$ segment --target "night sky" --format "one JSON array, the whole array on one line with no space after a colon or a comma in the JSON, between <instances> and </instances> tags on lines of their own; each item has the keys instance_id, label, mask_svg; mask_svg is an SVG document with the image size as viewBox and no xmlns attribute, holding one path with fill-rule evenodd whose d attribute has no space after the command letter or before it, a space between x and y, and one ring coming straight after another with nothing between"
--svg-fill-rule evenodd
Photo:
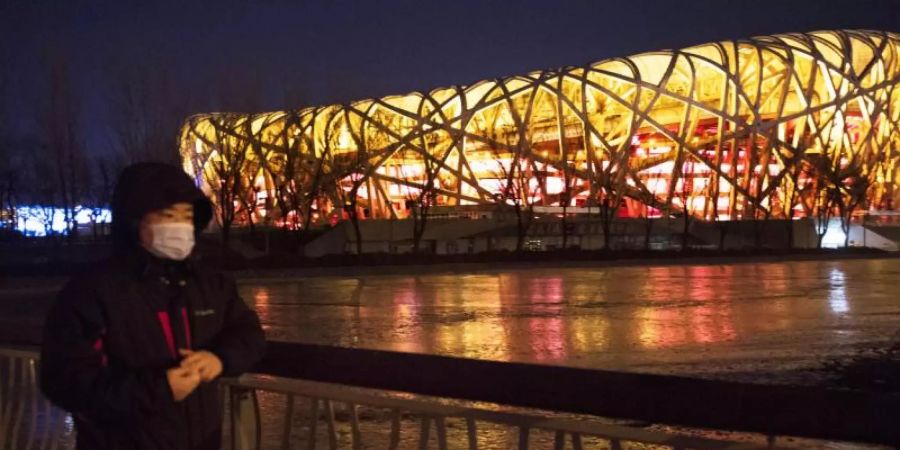
<instances>
[{"instance_id":1,"label":"night sky","mask_svg":"<svg viewBox=\"0 0 900 450\"><path fill-rule=\"evenodd\" d=\"M179 96L189 92L196 112L250 108L264 110L347 101L364 97L397 94L564 65L578 65L610 57L763 34L842 28L864 28L900 32L900 0L810 1L561 1L277 1L90 1L0 0L0 70L6 81L1 105L8 117L3 133L17 135L35 134L38 106L46 101L47 53L62 55L67 59L82 107L80 121L84 141L93 152L105 152L109 146L107 79L117 76L113 66L138 65L168 73Z\"/></svg>"}]
</instances>

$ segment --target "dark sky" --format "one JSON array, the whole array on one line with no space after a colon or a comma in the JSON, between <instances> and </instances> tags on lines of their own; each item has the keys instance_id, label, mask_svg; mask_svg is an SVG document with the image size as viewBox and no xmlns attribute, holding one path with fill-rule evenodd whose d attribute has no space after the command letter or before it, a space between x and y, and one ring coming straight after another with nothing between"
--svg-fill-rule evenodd
<instances>
[{"instance_id":1,"label":"dark sky","mask_svg":"<svg viewBox=\"0 0 900 450\"><path fill-rule=\"evenodd\" d=\"M429 89L544 68L581 64L615 56L762 34L841 28L867 28L900 32L900 0L658 1L426 1L301 1L297 0L157 1L0 0L0 71L9 80L0 105L15 118L11 133L33 133L37 106L44 100L47 70L43 63L49 48L68 58L82 104L83 133L90 148L102 148L106 140L106 89L113 65L148 64L170 73L179 90L202 94L192 106L197 112L234 108L250 86L263 86L257 108L267 110L299 105L285 105L284 91L310 105Z\"/></svg>"}]
</instances>

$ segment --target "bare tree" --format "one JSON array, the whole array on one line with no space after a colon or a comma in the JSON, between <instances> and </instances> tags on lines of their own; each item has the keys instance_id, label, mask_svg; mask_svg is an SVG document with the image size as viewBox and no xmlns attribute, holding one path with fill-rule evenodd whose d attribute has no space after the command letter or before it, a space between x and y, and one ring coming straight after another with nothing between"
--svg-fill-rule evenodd
<instances>
[{"instance_id":1,"label":"bare tree","mask_svg":"<svg viewBox=\"0 0 900 450\"><path fill-rule=\"evenodd\" d=\"M322 191L323 182L326 178L324 158L313 155L308 155L303 161L304 165L308 167L303 172L297 171L292 178L291 189L292 195L300 197L300 213L302 221L302 230L304 238L309 235L310 229L314 219L314 214L313 207L317 205L318 200ZM302 188L302 191L298 192L298 188ZM298 173L302 173L302 176L297 176Z\"/></svg>"},{"instance_id":2,"label":"bare tree","mask_svg":"<svg viewBox=\"0 0 900 450\"><path fill-rule=\"evenodd\" d=\"M78 134L78 124L79 104L73 93L77 91L69 73L67 61L58 54L51 53L49 64L48 102L43 113L46 137L48 141L49 156L53 165L52 173L56 180L56 186L59 192L58 199L63 212L70 241L77 239L76 207L87 191L88 177L87 160L83 152L82 143Z\"/></svg>"},{"instance_id":3,"label":"bare tree","mask_svg":"<svg viewBox=\"0 0 900 450\"><path fill-rule=\"evenodd\" d=\"M241 119L240 115L227 115L217 119L214 125L215 140L212 144L216 146L217 156L209 164L219 186L212 186L216 200L216 218L220 225L223 244L227 248L230 241L231 229L235 221L239 217L241 205L241 197L245 194L244 190L248 188L245 178L245 167L247 162L249 150L248 139L236 133Z\"/></svg>"},{"instance_id":4,"label":"bare tree","mask_svg":"<svg viewBox=\"0 0 900 450\"><path fill-rule=\"evenodd\" d=\"M844 246L848 248L852 217L854 213L858 208L866 206L868 197L869 190L872 184L872 180L864 173L863 164L860 164L856 158L853 158L841 171L840 187L843 194L839 196L838 211L840 216L841 226L844 236Z\"/></svg>"},{"instance_id":5,"label":"bare tree","mask_svg":"<svg viewBox=\"0 0 900 450\"><path fill-rule=\"evenodd\" d=\"M216 156L207 163L214 176L214 185L210 186L215 198L217 223L220 225L223 244L226 248L230 245L232 226L242 218L251 226L256 207L254 187L259 168L254 156L258 157L260 152L261 137L264 127L254 129L253 122L255 117L251 114L233 113L219 116L212 124L214 129L212 142L205 142L216 150ZM256 73L245 71L233 73L228 77L218 80L212 88L214 97L226 108L237 111L255 111L258 107L262 92L262 84Z\"/></svg>"},{"instance_id":6,"label":"bare tree","mask_svg":"<svg viewBox=\"0 0 900 450\"><path fill-rule=\"evenodd\" d=\"M763 247L762 236L763 230L767 230L773 215L773 199L776 195L774 188L781 182L781 176L773 176L770 172L769 167L772 161L772 152L763 150L756 139L761 135L752 132L748 146L747 155L744 161L746 168L744 177L747 193L744 198L744 212L749 215L753 226L754 248L759 249ZM773 135L767 135L765 139L774 139Z\"/></svg>"},{"instance_id":7,"label":"bare tree","mask_svg":"<svg viewBox=\"0 0 900 450\"><path fill-rule=\"evenodd\" d=\"M651 241L653 226L655 219L651 216L650 211L651 205L644 205L643 217L642 217L644 224L644 229L643 250L649 250Z\"/></svg>"},{"instance_id":8,"label":"bare tree","mask_svg":"<svg viewBox=\"0 0 900 450\"><path fill-rule=\"evenodd\" d=\"M17 172L14 164L11 164L12 155L11 138L6 132L6 105L0 101L0 229L5 228L15 230L17 222L16 213L16 198ZM10 70L7 66L0 70L0 99L5 99ZM5 46L0 45L0 59L9 60Z\"/></svg>"},{"instance_id":9,"label":"bare tree","mask_svg":"<svg viewBox=\"0 0 900 450\"><path fill-rule=\"evenodd\" d=\"M682 160L681 166L676 166L676 172L680 182L680 188L676 188L673 192L675 196L681 204L682 211L681 212L682 220L681 251L687 251L689 247L690 228L695 210L694 200L697 193L694 192L694 161L688 157Z\"/></svg>"},{"instance_id":10,"label":"bare tree","mask_svg":"<svg viewBox=\"0 0 900 450\"><path fill-rule=\"evenodd\" d=\"M338 210L345 214L350 221L354 232L356 254L362 254L363 249L362 240L362 236L359 213L359 193L360 189L365 183L365 177L362 172L362 167L361 160L358 155L354 160L358 163L357 170L350 172L344 177L340 178L336 177L332 179L335 186L334 191L338 199Z\"/></svg>"},{"instance_id":11,"label":"bare tree","mask_svg":"<svg viewBox=\"0 0 900 450\"><path fill-rule=\"evenodd\" d=\"M589 175L591 179L591 201L597 204L603 238L603 250L610 250L612 242L612 225L624 197L624 182L628 169L628 160L631 153L627 147L629 140L623 138L623 143L619 145L616 151L611 152L607 151L607 155L620 155L613 159L607 158L603 160L598 159L590 137L586 135L585 142L588 146L589 169ZM649 245L649 237L651 222L647 222L647 245ZM597 135L606 148L610 147L609 143L603 138ZM630 128L636 127L634 121Z\"/></svg>"},{"instance_id":12,"label":"bare tree","mask_svg":"<svg viewBox=\"0 0 900 450\"><path fill-rule=\"evenodd\" d=\"M22 203L22 194L26 193L20 191L20 187L26 186L27 166L27 155L33 153L34 149L24 149L25 142L21 140L14 140L11 136L0 133L0 228L5 228L11 231L15 230L19 221L18 208Z\"/></svg>"},{"instance_id":13,"label":"bare tree","mask_svg":"<svg viewBox=\"0 0 900 450\"><path fill-rule=\"evenodd\" d=\"M530 153L526 141L520 138L515 145L511 145L508 137L505 137L506 144L492 149L495 154L497 174L495 174L500 181L500 191L497 195L496 200L502 209L511 208L516 216L516 228L517 232L516 251L521 252L524 248L525 240L531 227L534 217L534 204L544 183L545 175L545 170L538 168L534 159L527 157ZM505 159L510 159L509 165L501 163ZM492 142L498 142L496 138Z\"/></svg>"},{"instance_id":14,"label":"bare tree","mask_svg":"<svg viewBox=\"0 0 900 450\"><path fill-rule=\"evenodd\" d=\"M17 196L17 188L18 186L20 165L15 162L12 147L8 137L0 133L0 229L6 228L11 231L16 228L17 220L16 215L17 211L16 207L18 203Z\"/></svg>"},{"instance_id":15,"label":"bare tree","mask_svg":"<svg viewBox=\"0 0 900 450\"><path fill-rule=\"evenodd\" d=\"M785 222L787 239L786 244L788 249L792 249L795 243L793 218L795 217L797 204L801 203L801 193L806 187L801 185L801 179L805 171L806 164L803 157L806 149L806 143L809 141L802 141L803 145L798 148L791 150L791 153L782 158L783 164L787 167L782 176L781 184L783 188L781 204L781 215Z\"/></svg>"},{"instance_id":16,"label":"bare tree","mask_svg":"<svg viewBox=\"0 0 900 450\"><path fill-rule=\"evenodd\" d=\"M420 138L420 144L423 174L420 184L417 188L410 191L413 193L406 203L412 207L410 211L413 222L413 252L419 253L421 242L424 235L428 221L430 209L436 205L439 189L439 175L454 147L452 145L446 148L441 154L435 155L428 140L423 134Z\"/></svg>"},{"instance_id":17,"label":"bare tree","mask_svg":"<svg viewBox=\"0 0 900 450\"><path fill-rule=\"evenodd\" d=\"M817 249L822 247L824 237L827 233L832 218L838 205L841 201L840 179L830 157L822 153L811 158L812 169L814 184L813 190L815 194L812 207L816 221Z\"/></svg>"},{"instance_id":18,"label":"bare tree","mask_svg":"<svg viewBox=\"0 0 900 450\"><path fill-rule=\"evenodd\" d=\"M275 201L281 215L283 232L287 235L292 236L296 244L305 244L310 237L310 230L317 218L321 218L321 200L325 185L330 182L327 160L327 150L320 152L301 152L301 148L314 149L314 122L303 124L300 110L288 110L285 114L284 123L280 130L280 145L261 161L273 184Z\"/></svg>"},{"instance_id":19,"label":"bare tree","mask_svg":"<svg viewBox=\"0 0 900 450\"><path fill-rule=\"evenodd\" d=\"M104 217L104 211L108 209L112 195L112 178L113 174L119 172L115 169L110 168L114 165L109 161L101 158L97 163L96 167L95 182L91 191L91 207L90 216L92 223L92 231L94 239L98 239L107 232L106 224L102 220Z\"/></svg>"},{"instance_id":20,"label":"bare tree","mask_svg":"<svg viewBox=\"0 0 900 450\"><path fill-rule=\"evenodd\" d=\"M419 253L422 239L425 233L431 207L435 205L437 196L437 178L439 171L439 165L430 154L421 158L424 172L421 184L415 187L407 189L407 196L406 205L410 212L410 217L413 223L413 253Z\"/></svg>"},{"instance_id":21,"label":"bare tree","mask_svg":"<svg viewBox=\"0 0 900 450\"><path fill-rule=\"evenodd\" d=\"M556 117L557 142L560 158L561 167L558 167L562 173L562 190L559 194L559 204L562 210L560 227L562 238L561 248L564 250L568 248L568 243L570 231L568 220L568 208L576 193L576 186L579 180L572 171L575 165L575 158L570 155L570 147L566 141L566 121L564 115L564 107L561 95L556 95L556 101L554 104L554 113ZM561 92L563 89L563 78L559 77L557 87Z\"/></svg>"},{"instance_id":22,"label":"bare tree","mask_svg":"<svg viewBox=\"0 0 900 450\"><path fill-rule=\"evenodd\" d=\"M558 168L562 175L562 189L559 195L559 204L562 210L561 221L562 249L568 248L570 229L568 221L568 209L576 195L578 191L580 180L574 172L575 161L570 152L569 146L565 139L565 125L562 117L560 113L562 109L561 101L558 97L556 106L557 116L557 125L559 132L558 143L561 167Z\"/></svg>"},{"instance_id":23,"label":"bare tree","mask_svg":"<svg viewBox=\"0 0 900 450\"><path fill-rule=\"evenodd\" d=\"M622 199L622 193L619 188L619 183L615 181L616 175L604 169L604 173L599 176L599 185L598 194L600 197L598 208L598 214L600 217L603 236L604 241L603 246L603 250L610 250L612 241L612 224L618 212ZM653 225L648 222L647 231L649 236L649 227Z\"/></svg>"},{"instance_id":24,"label":"bare tree","mask_svg":"<svg viewBox=\"0 0 900 450\"><path fill-rule=\"evenodd\" d=\"M248 227L251 236L256 236L256 218L259 195L261 189L258 185L254 183L252 177L247 180L246 186L238 192L238 200L240 204L238 211L240 215L244 217L244 222ZM251 168L248 173L253 174L254 172Z\"/></svg>"},{"instance_id":25,"label":"bare tree","mask_svg":"<svg viewBox=\"0 0 900 450\"><path fill-rule=\"evenodd\" d=\"M572 171L567 161L563 166L563 189L559 196L559 202L562 208L561 222L562 242L561 248L567 250L570 231L568 220L568 208L575 195L576 186L578 179L571 173Z\"/></svg>"},{"instance_id":26,"label":"bare tree","mask_svg":"<svg viewBox=\"0 0 900 450\"><path fill-rule=\"evenodd\" d=\"M286 113L279 138L281 142L279 149L284 148L284 151L274 151L270 157L263 160L264 168L273 181L276 203L280 211L283 231L293 231L299 228L297 219L300 213L302 192L302 181L298 179L298 174L303 171L304 159L300 153L301 139L299 127L299 112L289 109Z\"/></svg>"},{"instance_id":27,"label":"bare tree","mask_svg":"<svg viewBox=\"0 0 900 450\"><path fill-rule=\"evenodd\" d=\"M265 124L260 124L257 128L253 123L258 119L252 115L242 122L239 133L246 141L246 153L243 171L247 178L242 189L238 193L237 197L240 204L240 211L243 215L252 235L256 234L256 216L258 212L258 205L260 194L266 186L261 186L257 179L262 176L264 184L267 161L272 151L271 146L263 146L262 135L265 129Z\"/></svg>"},{"instance_id":28,"label":"bare tree","mask_svg":"<svg viewBox=\"0 0 900 450\"><path fill-rule=\"evenodd\" d=\"M261 161L266 172L271 179L274 187L275 202L281 215L283 232L292 234L298 244L305 243L318 211L320 196L323 192L323 184L326 180L326 160L324 152L301 152L302 148L313 149L317 146L314 141L316 121L303 122L305 112L301 107L304 103L307 95L296 83L296 78L284 79L279 82L283 90L282 95L284 115L278 138L280 144Z\"/></svg>"},{"instance_id":29,"label":"bare tree","mask_svg":"<svg viewBox=\"0 0 900 450\"><path fill-rule=\"evenodd\" d=\"M5 168L2 172L0 182L0 220L2 220L0 228L6 228L13 231L16 228L17 220L17 192L16 190L18 177L16 171ZM0 157L5 159L1 152Z\"/></svg>"},{"instance_id":30,"label":"bare tree","mask_svg":"<svg viewBox=\"0 0 900 450\"><path fill-rule=\"evenodd\" d=\"M365 185L372 168L369 162L370 155L366 141L354 130L348 129L349 115L346 107L335 112L326 125L323 154L328 171L326 180L323 184L332 196L332 200L337 210L341 211L341 218L345 214L350 221L354 231L356 254L362 254L362 235L360 223L360 189ZM355 151L348 151L334 146L343 140L348 140L355 143Z\"/></svg>"},{"instance_id":31,"label":"bare tree","mask_svg":"<svg viewBox=\"0 0 900 450\"><path fill-rule=\"evenodd\" d=\"M839 217L842 231L844 232L844 245L849 246L849 233L853 214L856 209L866 205L867 197L873 181L869 178L874 172L865 173L862 164L855 155L848 160L842 161L838 155L831 157L825 152L811 157L811 162L816 195L814 199L813 209L816 219L817 247L821 248L824 237L835 214Z\"/></svg>"},{"instance_id":32,"label":"bare tree","mask_svg":"<svg viewBox=\"0 0 900 450\"><path fill-rule=\"evenodd\" d=\"M55 164L49 157L50 149L46 143L38 142L27 143L28 149L24 163L19 169L22 176L22 183L29 186L28 190L23 190L19 197L23 204L29 205L22 220L36 221L41 223L45 236L54 236L53 224L57 207L59 203L60 190L58 186L59 181L57 177L46 176L53 173Z\"/></svg>"},{"instance_id":33,"label":"bare tree","mask_svg":"<svg viewBox=\"0 0 900 450\"><path fill-rule=\"evenodd\" d=\"M111 130L111 139L113 147L127 164L142 161L158 161L173 164L180 164L176 141L182 121L190 113L193 100L193 91L189 89L179 89L164 65L157 61L140 64L110 63L107 82L108 90L107 112Z\"/></svg>"}]
</instances>

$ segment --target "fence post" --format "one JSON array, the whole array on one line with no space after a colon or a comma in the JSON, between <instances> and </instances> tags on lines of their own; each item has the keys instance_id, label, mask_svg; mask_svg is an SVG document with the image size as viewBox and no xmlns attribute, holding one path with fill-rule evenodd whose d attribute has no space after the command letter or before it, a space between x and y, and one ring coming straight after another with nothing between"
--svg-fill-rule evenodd
<instances>
[{"instance_id":1,"label":"fence post","mask_svg":"<svg viewBox=\"0 0 900 450\"><path fill-rule=\"evenodd\" d=\"M233 450L261 450L261 433L258 403L255 390L233 386L229 386L228 391L230 395L231 429L231 442Z\"/></svg>"}]
</instances>

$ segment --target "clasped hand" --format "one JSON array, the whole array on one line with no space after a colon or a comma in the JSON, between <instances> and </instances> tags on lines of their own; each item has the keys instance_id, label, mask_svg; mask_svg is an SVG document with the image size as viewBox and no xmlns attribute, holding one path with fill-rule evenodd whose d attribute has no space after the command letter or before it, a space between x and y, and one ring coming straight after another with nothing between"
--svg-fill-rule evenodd
<instances>
[{"instance_id":1,"label":"clasped hand","mask_svg":"<svg viewBox=\"0 0 900 450\"><path fill-rule=\"evenodd\" d=\"M167 370L167 378L175 401L180 402L194 391L201 382L210 382L220 375L223 369L221 360L213 353L206 351L194 351L183 349L178 351L182 358L180 365Z\"/></svg>"}]
</instances>

